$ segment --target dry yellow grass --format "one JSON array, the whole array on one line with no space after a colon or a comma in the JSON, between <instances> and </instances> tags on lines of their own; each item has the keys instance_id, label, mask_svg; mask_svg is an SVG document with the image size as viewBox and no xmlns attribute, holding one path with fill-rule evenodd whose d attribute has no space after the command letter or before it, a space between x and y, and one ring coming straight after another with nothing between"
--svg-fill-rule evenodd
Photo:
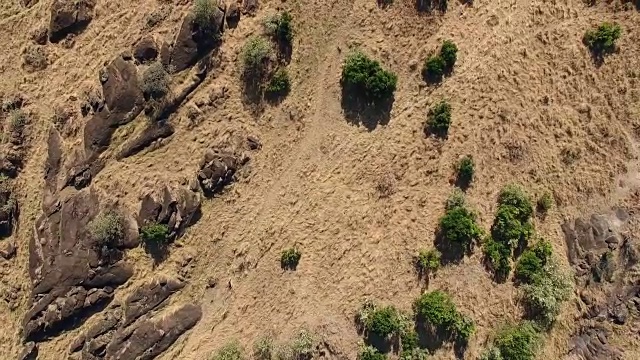
<instances>
[{"instance_id":1,"label":"dry yellow grass","mask_svg":"<svg viewBox=\"0 0 640 360\"><path fill-rule=\"evenodd\" d=\"M637 181L637 130L640 125L640 15L636 10L616 11L614 5L585 6L581 1L508 0L502 1L476 0L471 8L451 0L447 14L430 16L416 13L410 0L397 0L388 9L377 8L375 0L263 0L255 17L243 16L237 28L226 30L218 56L221 64L173 118L177 133L163 148L119 161L111 160L93 183L98 190L136 211L141 194L164 183L180 184L194 176L202 153L211 145L229 146L253 134L263 143L239 181L220 197L203 203L203 218L189 230L166 262L153 271L150 260L138 250L127 253L136 263L135 282L156 271L174 274L185 255L194 257L188 286L171 300L179 303L184 297L202 302L204 315L200 323L167 352L161 359L202 359L229 340L237 339L249 350L253 341L270 332L283 341L305 327L330 343L345 358L354 359L360 339L353 324L353 315L366 297L407 310L423 289L413 270L412 258L419 248L432 247L436 226L451 188L452 165L462 155L473 154L476 164L476 178L467 196L486 230L491 224L498 191L505 183L518 182L534 197L550 190L559 204L544 221L536 221L537 232L553 241L557 254L565 254L559 223L573 216L604 208L625 198L618 188L634 188ZM18 333L30 290L27 270L29 237L40 208L46 133L55 106L76 102L69 97L98 84L98 72L104 63L131 47L141 35L151 32L170 41L190 1L98 1L95 18L70 50L48 43L51 64L44 71L28 73L21 69L21 49L29 43L29 30L48 21L49 1L42 1L26 11L14 1L0 4L0 94L23 93L28 100L27 109L37 115L26 166L16 181L21 207L20 226L16 234L18 257L0 264L1 289L19 285L20 307L12 312L0 301L0 344L0 358L11 358L19 349ZM287 100L257 116L242 101L237 55L246 37L261 31L261 20L281 7L292 12L296 31L292 63L288 66L294 88ZM481 264L480 250L460 265L442 268L428 288L449 291L462 312L471 316L479 327L464 358L474 359L498 323L518 318L521 311L513 284L495 284ZM345 121L340 104L340 64L351 47L359 47L399 75L390 123L370 131ZM595 66L581 40L585 30L605 20L618 22L623 28L618 53L611 55L601 67ZM460 50L454 73L438 87L425 87L419 75L423 60L446 39L454 40ZM451 102L453 122L446 142L424 137L422 129L428 107L443 98ZM573 331L573 305L569 301L540 358L559 359L566 353L568 335ZM202 122L192 127L185 109L223 85L229 92L222 106L202 108ZM60 359L77 330L42 345L39 359ZM304 253L296 272L283 272L279 266L280 251L295 244ZM169 2L169 17L153 30L144 29L145 15ZM376 184L389 174L395 178L394 192L388 197L377 197ZM434 359L454 359L452 348L446 346L435 354ZM68 150L80 144L81 136L64 140ZM221 280L215 289L206 288L210 277ZM640 358L630 347L627 359Z\"/></svg>"}]
</instances>

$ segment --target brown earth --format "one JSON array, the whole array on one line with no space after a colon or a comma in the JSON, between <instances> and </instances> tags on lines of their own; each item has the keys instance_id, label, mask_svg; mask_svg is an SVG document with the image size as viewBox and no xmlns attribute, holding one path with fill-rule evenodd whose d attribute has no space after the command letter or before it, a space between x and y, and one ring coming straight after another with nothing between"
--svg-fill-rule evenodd
<instances>
[{"instance_id":1,"label":"brown earth","mask_svg":"<svg viewBox=\"0 0 640 360\"><path fill-rule=\"evenodd\" d=\"M19 146L12 143L6 126L7 112L0 114L3 131L0 159L9 159L9 179L19 212L11 212L11 234L1 241L16 245L14 257L0 260L0 359L16 359L25 347L25 331L37 333L37 359L83 358L130 359L202 359L235 338L249 351L255 339L270 334L283 343L304 328L313 333L327 359L354 359L361 342L352 318L367 297L408 311L426 285L415 274L412 260L419 248L430 248L445 199L452 190L453 165L462 155L473 154L477 175L466 196L486 230L491 226L498 191L507 183L520 183L534 199L550 190L557 205L547 217L535 219L537 233L551 240L565 267L576 273L576 289L537 356L542 359L581 358L581 346L603 332L615 351L602 356L640 359L637 314L620 308L621 301L634 301L636 273L621 265L609 284L588 287L582 274L610 243L605 236L576 242L565 237L568 227L575 230L575 220L601 214L622 228L586 221L584 227L615 231L621 264L630 259L623 244L638 245L636 227L640 182L638 138L640 130L640 14L631 3L600 1L594 6L570 0L449 1L447 12L420 13L411 0L398 0L383 9L373 0L249 0L227 5L233 16L214 51L202 51L189 18L191 0L100 0L70 1L69 30L52 24L51 8L62 0L1 1L0 5L0 101L8 104L17 96L30 119ZM472 318L478 327L463 358L476 359L499 324L520 318L519 293L511 281L497 285L482 265L480 249L457 265L444 266L427 287L450 292L460 311ZM252 104L244 97L238 55L248 36L262 33L262 20L284 8L294 16L295 37L289 70L293 90L281 104ZM346 54L356 46L399 75L398 86L389 119L376 123L369 118L348 122L341 107L340 70ZM152 219L173 225L176 238L160 262L132 240L108 250L118 256L103 258L86 239L86 225L99 212L115 207L128 216L128 237L144 224L142 209L152 208ZM164 64L174 64L169 100L152 111L143 107L137 81L148 65L138 64L136 46L146 42L157 45L157 56ZM616 51L598 67L581 41L586 30L604 21L615 21L624 28ZM419 75L423 60L449 38L460 48L454 73L438 86L427 86ZM428 108L443 98L451 102L453 120L447 140L425 137L422 130ZM43 41L42 28L56 43L43 44L47 67L36 71L23 68L24 49ZM282 271L279 263L281 251L295 245L303 254L296 271ZM433 359L455 359L451 344L436 351ZM624 209L624 224L617 223L615 209ZM212 196L200 197L205 186Z\"/></svg>"}]
</instances>

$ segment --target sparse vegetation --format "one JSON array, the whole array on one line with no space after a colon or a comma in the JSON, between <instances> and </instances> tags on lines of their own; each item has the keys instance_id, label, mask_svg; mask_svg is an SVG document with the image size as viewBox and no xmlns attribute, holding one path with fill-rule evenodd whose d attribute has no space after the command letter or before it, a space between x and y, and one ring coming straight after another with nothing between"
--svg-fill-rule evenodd
<instances>
[{"instance_id":1,"label":"sparse vegetation","mask_svg":"<svg viewBox=\"0 0 640 360\"><path fill-rule=\"evenodd\" d=\"M10 111L9 115L9 119L10 131L18 135L22 135L25 127L29 121L29 118L26 112L21 109L15 109Z\"/></svg>"},{"instance_id":2,"label":"sparse vegetation","mask_svg":"<svg viewBox=\"0 0 640 360\"><path fill-rule=\"evenodd\" d=\"M534 278L533 282L522 286L523 294L523 298L530 316L544 326L549 326L553 324L560 311L562 303L567 300L571 292L572 285L570 280L566 274L562 272L554 261L548 261L544 266L539 275Z\"/></svg>"},{"instance_id":3,"label":"sparse vegetation","mask_svg":"<svg viewBox=\"0 0 640 360\"><path fill-rule=\"evenodd\" d=\"M144 72L142 76L141 88L145 96L150 99L156 99L156 100L164 98L169 93L170 77L163 65L159 62L155 62L148 67Z\"/></svg>"},{"instance_id":4,"label":"sparse vegetation","mask_svg":"<svg viewBox=\"0 0 640 360\"><path fill-rule=\"evenodd\" d=\"M282 269L294 270L296 269L302 254L298 249L294 247L285 250L282 252L280 261Z\"/></svg>"},{"instance_id":5,"label":"sparse vegetation","mask_svg":"<svg viewBox=\"0 0 640 360\"><path fill-rule=\"evenodd\" d=\"M552 195L548 192L544 192L538 199L536 208L539 213L544 214L548 213L549 210L553 207L554 201Z\"/></svg>"},{"instance_id":6,"label":"sparse vegetation","mask_svg":"<svg viewBox=\"0 0 640 360\"><path fill-rule=\"evenodd\" d=\"M265 28L268 34L273 37L276 42L281 46L291 46L292 41L294 36L292 22L293 18L290 13L286 11L282 13L269 18L265 22Z\"/></svg>"},{"instance_id":7,"label":"sparse vegetation","mask_svg":"<svg viewBox=\"0 0 640 360\"><path fill-rule=\"evenodd\" d=\"M592 52L599 55L609 53L615 51L615 43L621 34L621 28L618 24L604 22L595 29L587 30L584 36L584 42Z\"/></svg>"},{"instance_id":8,"label":"sparse vegetation","mask_svg":"<svg viewBox=\"0 0 640 360\"><path fill-rule=\"evenodd\" d=\"M272 56L273 52L271 44L264 38L256 36L252 36L247 41L243 47L240 55L244 69L245 75L255 77L253 76L261 77L265 71L268 64L268 59Z\"/></svg>"},{"instance_id":9,"label":"sparse vegetation","mask_svg":"<svg viewBox=\"0 0 640 360\"><path fill-rule=\"evenodd\" d=\"M419 252L416 262L416 266L418 270L420 275L426 276L437 271L440 265L441 258L441 254L437 249L425 250L424 249Z\"/></svg>"},{"instance_id":10,"label":"sparse vegetation","mask_svg":"<svg viewBox=\"0 0 640 360\"><path fill-rule=\"evenodd\" d=\"M449 295L441 291L437 290L436 291L428 292L419 297L414 304L414 310L418 319L431 326L437 331L453 337L457 340L465 341L466 342L475 331L475 325L471 319L458 312L455 305Z\"/></svg>"},{"instance_id":11,"label":"sparse vegetation","mask_svg":"<svg viewBox=\"0 0 640 360\"><path fill-rule=\"evenodd\" d=\"M167 243L169 239L168 237L169 233L168 226L164 224L152 223L145 226L141 228L141 237L142 241L146 244L153 245L162 245Z\"/></svg>"},{"instance_id":12,"label":"sparse vegetation","mask_svg":"<svg viewBox=\"0 0 640 360\"><path fill-rule=\"evenodd\" d=\"M465 188L469 186L473 180L474 174L474 163L472 155L467 155L460 160L457 165L457 182L461 187Z\"/></svg>"},{"instance_id":13,"label":"sparse vegetation","mask_svg":"<svg viewBox=\"0 0 640 360\"><path fill-rule=\"evenodd\" d=\"M442 137L446 137L451 123L451 107L448 102L444 100L434 105L428 112L427 117L427 122L425 128L425 132L434 134Z\"/></svg>"},{"instance_id":14,"label":"sparse vegetation","mask_svg":"<svg viewBox=\"0 0 640 360\"><path fill-rule=\"evenodd\" d=\"M297 335L294 339L291 345L291 350L293 355L293 359L297 360L300 359L310 359L313 352L314 344L314 338L312 334L306 330L302 329Z\"/></svg>"},{"instance_id":15,"label":"sparse vegetation","mask_svg":"<svg viewBox=\"0 0 640 360\"><path fill-rule=\"evenodd\" d=\"M88 229L97 246L113 244L124 237L124 223L122 217L118 214L112 211L101 213L88 224Z\"/></svg>"},{"instance_id":16,"label":"sparse vegetation","mask_svg":"<svg viewBox=\"0 0 640 360\"><path fill-rule=\"evenodd\" d=\"M25 65L28 70L33 71L42 70L46 68L48 64L47 56L44 47L31 45L26 47L23 54L23 60Z\"/></svg>"},{"instance_id":17,"label":"sparse vegetation","mask_svg":"<svg viewBox=\"0 0 640 360\"><path fill-rule=\"evenodd\" d=\"M277 70L271 79L268 84L265 91L266 95L272 98L280 98L286 96L290 91L290 81L288 73L285 68Z\"/></svg>"},{"instance_id":18,"label":"sparse vegetation","mask_svg":"<svg viewBox=\"0 0 640 360\"><path fill-rule=\"evenodd\" d=\"M210 360L244 360L245 358L242 347L240 346L238 342L234 341L225 345L218 350Z\"/></svg>"},{"instance_id":19,"label":"sparse vegetation","mask_svg":"<svg viewBox=\"0 0 640 360\"><path fill-rule=\"evenodd\" d=\"M393 97L393 94L396 90L397 76L393 73L382 68L378 61L372 60L362 52L356 51L347 56L346 60L343 67L341 81L343 87L347 89L353 94L357 94L366 102L372 104L377 104Z\"/></svg>"},{"instance_id":20,"label":"sparse vegetation","mask_svg":"<svg viewBox=\"0 0 640 360\"><path fill-rule=\"evenodd\" d=\"M216 21L215 20L216 12L218 11L216 2L215 4L213 0L195 0L193 7L194 21L197 26L199 31L206 36L211 36L209 37L217 36L219 29L215 28Z\"/></svg>"},{"instance_id":21,"label":"sparse vegetation","mask_svg":"<svg viewBox=\"0 0 640 360\"><path fill-rule=\"evenodd\" d=\"M445 204L446 209L448 210L452 209L456 207L464 207L466 203L465 200L465 196L463 191L458 188L455 188L451 194L447 199L447 200Z\"/></svg>"},{"instance_id":22,"label":"sparse vegetation","mask_svg":"<svg viewBox=\"0 0 640 360\"><path fill-rule=\"evenodd\" d=\"M254 343L253 350L253 355L254 359L259 360L271 360L274 355L273 340L270 336L266 336L259 339Z\"/></svg>"},{"instance_id":23,"label":"sparse vegetation","mask_svg":"<svg viewBox=\"0 0 640 360\"><path fill-rule=\"evenodd\" d=\"M364 346L360 351L358 355L357 360L386 360L387 358L386 354L381 353L375 348L371 346Z\"/></svg>"}]
</instances>

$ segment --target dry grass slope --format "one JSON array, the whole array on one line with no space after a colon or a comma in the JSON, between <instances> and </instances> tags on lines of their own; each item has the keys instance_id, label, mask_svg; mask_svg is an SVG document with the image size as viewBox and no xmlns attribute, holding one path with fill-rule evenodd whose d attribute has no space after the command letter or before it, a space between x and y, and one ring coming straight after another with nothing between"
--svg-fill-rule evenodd
<instances>
[{"instance_id":1,"label":"dry grass slope","mask_svg":"<svg viewBox=\"0 0 640 360\"><path fill-rule=\"evenodd\" d=\"M93 182L94 186L135 213L142 194L161 183L182 184L196 172L200 155L210 146L231 147L253 134L263 143L235 185L221 196L204 202L202 219L189 229L166 261L155 268L141 249L126 255L137 263L133 283L157 273L182 273L190 282L172 301L195 299L203 303L203 320L161 358L199 360L235 338L248 350L255 339L270 333L283 342L305 327L330 344L336 358L354 358L360 341L352 317L366 297L407 310L425 286L415 275L412 260L419 248L431 248L459 158L471 153L475 162L475 179L466 196L484 229L491 227L498 191L507 183L518 182L534 197L550 191L558 204L544 220L536 220L536 229L553 242L556 253L564 254L560 225L565 219L619 202L627 196L621 190L637 185L637 139L640 134L640 13L605 4L589 7L577 0L476 0L471 7L451 0L446 14L418 14L410 0L398 0L382 10L374 0L263 0L255 17L243 16L237 28L226 30L217 58L220 64L182 109L171 118L177 130L165 147L108 164ZM24 94L28 100L26 108L36 116L30 133L31 151L17 182L21 216L17 234L18 256L0 264L0 293L15 292L19 305L14 311L0 301L0 344L0 358L13 358L19 349L20 319L29 304L28 242L40 205L47 132L56 106L78 106L84 91L99 86L97 74L105 62L128 49L143 35L151 32L170 41L191 2L182 0L98 1L94 20L69 49L48 43L49 67L33 74L22 69L22 49L30 43L29 34L36 26L47 24L50 1L44 0L25 10L17 0L0 4L0 95ZM283 7L294 17L295 37L289 71L293 92L278 106L268 106L258 115L243 102L238 54L247 36L262 31L261 19ZM519 318L521 311L513 284L495 284L481 263L481 250L459 265L442 267L427 286L449 292L460 311L474 319L478 327L464 358L475 359L498 323ZM345 55L356 46L399 75L399 80L389 124L370 130L346 122L340 104L340 70ZM585 30L604 21L616 21L623 29L618 52L607 57L603 66L596 66L581 41ZM422 63L447 38L459 46L458 61L452 75L439 86L425 86L419 74ZM446 98L453 108L448 140L425 138L422 129L429 106ZM569 302L539 357L557 359L565 355L575 310ZM41 345L39 360L57 359L65 355L74 332ZM187 112L222 87L226 88L226 98L221 105L199 107L201 122L193 125ZM294 245L304 253L296 271L284 272L279 265L281 251ZM146 16L163 6L169 14L154 29L145 28ZM375 188L382 180L393 183L393 192L381 198ZM117 132L112 149L130 132L144 124L133 124ZM454 352L446 346L435 353L434 359L454 359ZM81 134L64 139L67 150L81 143ZM640 359L639 350L627 345L627 359ZM193 257L193 267L185 272L180 264ZM77 113L74 120L79 129L85 120ZM206 286L213 278L220 280L214 289Z\"/></svg>"}]
</instances>

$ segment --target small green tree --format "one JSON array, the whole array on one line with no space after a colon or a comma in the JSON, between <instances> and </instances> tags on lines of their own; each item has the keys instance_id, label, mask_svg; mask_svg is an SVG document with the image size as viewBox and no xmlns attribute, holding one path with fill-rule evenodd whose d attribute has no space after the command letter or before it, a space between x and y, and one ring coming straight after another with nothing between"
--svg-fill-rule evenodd
<instances>
[{"instance_id":1,"label":"small green tree","mask_svg":"<svg viewBox=\"0 0 640 360\"><path fill-rule=\"evenodd\" d=\"M280 262L283 269L295 270L297 267L302 254L298 249L294 247L285 250L282 252Z\"/></svg>"},{"instance_id":2,"label":"small green tree","mask_svg":"<svg viewBox=\"0 0 640 360\"><path fill-rule=\"evenodd\" d=\"M466 188L470 185L473 180L474 174L474 163L472 155L467 155L460 160L457 165L457 181L461 186Z\"/></svg>"},{"instance_id":3,"label":"small green tree","mask_svg":"<svg viewBox=\"0 0 640 360\"><path fill-rule=\"evenodd\" d=\"M475 325L471 319L458 312L450 296L442 291L437 290L425 293L418 298L414 304L414 310L418 319L438 330L446 333L454 337L459 340L467 341L475 330Z\"/></svg>"},{"instance_id":4,"label":"small green tree","mask_svg":"<svg viewBox=\"0 0 640 360\"><path fill-rule=\"evenodd\" d=\"M621 28L618 24L604 22L595 29L587 30L584 36L584 41L591 51L597 54L603 54L613 52L615 49L615 43L621 34Z\"/></svg>"},{"instance_id":5,"label":"small green tree","mask_svg":"<svg viewBox=\"0 0 640 360\"><path fill-rule=\"evenodd\" d=\"M101 213L88 224L88 229L90 234L98 246L114 244L124 237L124 221L121 215L111 211Z\"/></svg>"},{"instance_id":6,"label":"small green tree","mask_svg":"<svg viewBox=\"0 0 640 360\"><path fill-rule=\"evenodd\" d=\"M457 55L458 49L455 43L449 40L445 40L442 45L440 53L440 57L441 57L444 63L446 71L451 71L453 68L457 60Z\"/></svg>"},{"instance_id":7,"label":"small green tree","mask_svg":"<svg viewBox=\"0 0 640 360\"><path fill-rule=\"evenodd\" d=\"M242 348L236 340L225 345L218 350L211 358L213 360L244 360L245 358Z\"/></svg>"},{"instance_id":8,"label":"small green tree","mask_svg":"<svg viewBox=\"0 0 640 360\"><path fill-rule=\"evenodd\" d=\"M442 79L446 69L446 64L443 58L439 55L431 55L425 62L423 66L422 73L424 80L429 83L433 83L440 82Z\"/></svg>"},{"instance_id":9,"label":"small green tree","mask_svg":"<svg viewBox=\"0 0 640 360\"><path fill-rule=\"evenodd\" d=\"M152 99L160 99L166 96L169 91L170 81L170 77L163 65L159 62L155 62L148 67L144 72L142 76L141 88L145 97Z\"/></svg>"},{"instance_id":10,"label":"small green tree","mask_svg":"<svg viewBox=\"0 0 640 360\"><path fill-rule=\"evenodd\" d=\"M497 242L491 238L488 238L483 245L483 250L486 262L498 279L503 280L507 278L511 270L510 258L511 256L511 249L505 244L501 242Z\"/></svg>"},{"instance_id":11,"label":"small green tree","mask_svg":"<svg viewBox=\"0 0 640 360\"><path fill-rule=\"evenodd\" d=\"M362 52L356 51L347 56L346 60L343 67L341 80L342 86L349 90L352 94L360 94L361 99L368 103L377 104L392 97L396 89L397 81L397 76L393 73L383 69L378 61L372 60Z\"/></svg>"},{"instance_id":12,"label":"small green tree","mask_svg":"<svg viewBox=\"0 0 640 360\"><path fill-rule=\"evenodd\" d=\"M530 284L540 280L540 279L544 274L543 269L552 255L552 246L548 241L542 240L532 247L532 248L525 250L518 261L515 271L515 277L525 284Z\"/></svg>"},{"instance_id":13,"label":"small green tree","mask_svg":"<svg viewBox=\"0 0 640 360\"><path fill-rule=\"evenodd\" d=\"M448 210L452 209L456 207L464 207L466 203L465 199L465 195L463 191L458 188L455 188L451 194L447 199L445 203L445 208Z\"/></svg>"},{"instance_id":14,"label":"small green tree","mask_svg":"<svg viewBox=\"0 0 640 360\"><path fill-rule=\"evenodd\" d=\"M534 360L539 343L540 337L535 327L530 322L523 322L523 323L506 327L498 333L494 341L494 345L497 349L502 359L517 360Z\"/></svg>"},{"instance_id":15,"label":"small green tree","mask_svg":"<svg viewBox=\"0 0 640 360\"><path fill-rule=\"evenodd\" d=\"M285 68L277 70L269 82L266 88L265 92L268 97L274 98L278 98L286 96L290 91L291 86L289 76Z\"/></svg>"},{"instance_id":16,"label":"small green tree","mask_svg":"<svg viewBox=\"0 0 640 360\"><path fill-rule=\"evenodd\" d=\"M268 34L271 36L281 45L291 46L292 41L294 36L292 22L293 18L291 14L285 11L285 12L276 15L267 19L265 23L265 28Z\"/></svg>"},{"instance_id":17,"label":"small green tree","mask_svg":"<svg viewBox=\"0 0 640 360\"><path fill-rule=\"evenodd\" d=\"M385 354L381 353L375 348L371 346L366 346L361 349L359 353L358 352L357 360L386 360L387 358Z\"/></svg>"},{"instance_id":18,"label":"small green tree","mask_svg":"<svg viewBox=\"0 0 640 360\"><path fill-rule=\"evenodd\" d=\"M263 38L256 36L252 36L247 41L242 48L240 56L242 61L245 76L257 77L261 77L264 73L271 57L273 54L273 50L271 44Z\"/></svg>"},{"instance_id":19,"label":"small green tree","mask_svg":"<svg viewBox=\"0 0 640 360\"><path fill-rule=\"evenodd\" d=\"M145 226L141 230L141 237L142 241L146 244L153 245L163 245L167 243L169 239L168 237L169 231L168 226L164 224L152 223Z\"/></svg>"},{"instance_id":20,"label":"small green tree","mask_svg":"<svg viewBox=\"0 0 640 360\"><path fill-rule=\"evenodd\" d=\"M562 303L568 299L572 288L571 282L568 276L560 270L557 264L553 261L548 261L540 272L540 275L536 276L532 282L522 286L523 294L523 298L528 310L530 316L544 326L549 326L553 324L561 309Z\"/></svg>"},{"instance_id":21,"label":"small green tree","mask_svg":"<svg viewBox=\"0 0 640 360\"><path fill-rule=\"evenodd\" d=\"M193 7L194 21L198 28L204 35L209 36L217 36L219 29L215 28L216 21L215 17L217 12L219 11L216 4L211 0L195 0Z\"/></svg>"},{"instance_id":22,"label":"small green tree","mask_svg":"<svg viewBox=\"0 0 640 360\"><path fill-rule=\"evenodd\" d=\"M460 245L464 248L469 248L474 241L479 239L482 235L482 231L476 222L476 215L472 212L464 207L454 207L454 208L447 210L444 216L440 219L439 228L440 234L447 242Z\"/></svg>"},{"instance_id":23,"label":"small green tree","mask_svg":"<svg viewBox=\"0 0 640 360\"><path fill-rule=\"evenodd\" d=\"M451 123L451 112L452 108L447 101L444 100L437 103L431 108L429 110L427 116L427 122L425 128L425 132L434 134L442 137L446 137Z\"/></svg>"},{"instance_id":24,"label":"small green tree","mask_svg":"<svg viewBox=\"0 0 640 360\"><path fill-rule=\"evenodd\" d=\"M428 250L424 249L419 252L417 257L416 264L419 274L423 275L427 275L436 271L437 271L440 265L441 258L441 254L438 250L434 249Z\"/></svg>"},{"instance_id":25,"label":"small green tree","mask_svg":"<svg viewBox=\"0 0 640 360\"><path fill-rule=\"evenodd\" d=\"M545 192L537 201L537 211L542 214L546 214L553 206L554 202L553 198L549 192Z\"/></svg>"}]
</instances>

